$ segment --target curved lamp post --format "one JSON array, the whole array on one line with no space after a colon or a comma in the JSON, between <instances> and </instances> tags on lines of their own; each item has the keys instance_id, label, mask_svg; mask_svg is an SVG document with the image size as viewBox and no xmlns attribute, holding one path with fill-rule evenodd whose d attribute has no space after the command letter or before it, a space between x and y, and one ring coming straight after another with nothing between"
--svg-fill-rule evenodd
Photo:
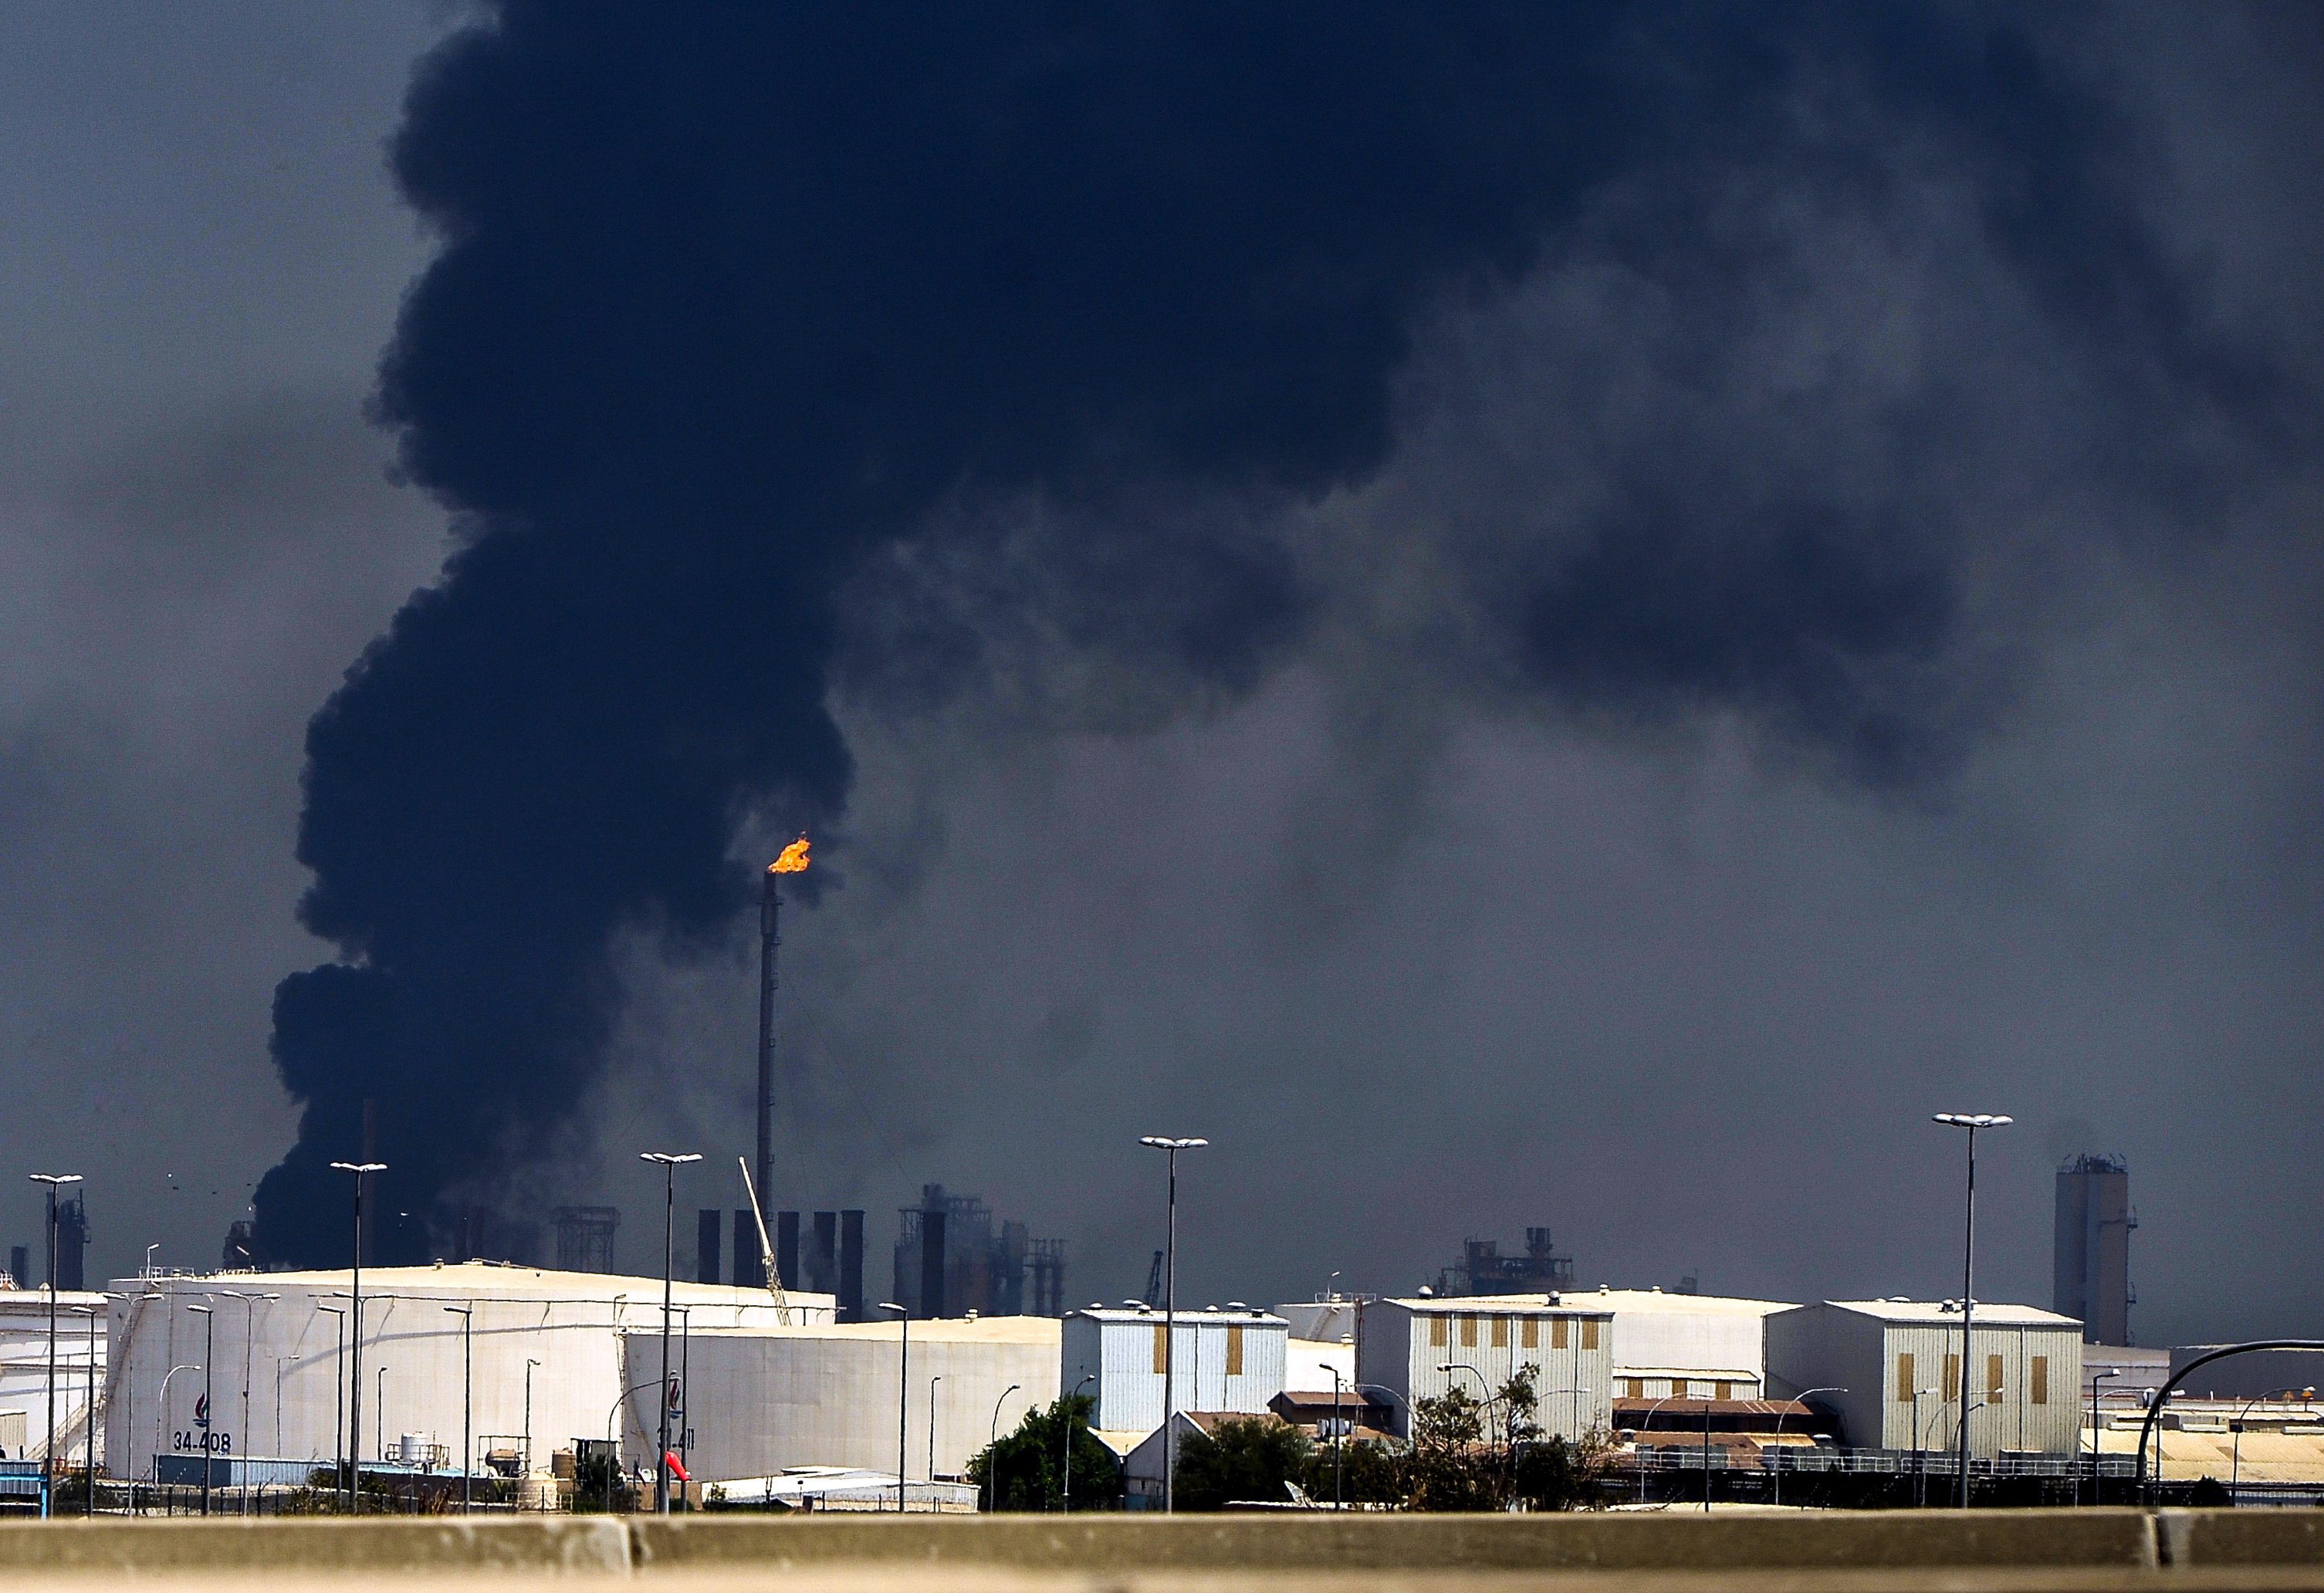
<instances>
[{"instance_id":1,"label":"curved lamp post","mask_svg":"<svg viewBox=\"0 0 2324 1593\"><path fill-rule=\"evenodd\" d=\"M986 1453L988 1476L986 1481L987 1506L988 1513L997 1510L997 1474L995 1449L997 1442L997 1424L1001 1409L1010 1394L1019 1391L1023 1386L1019 1384L1010 1384L997 1399L989 1428L988 1446Z\"/></svg>"},{"instance_id":2,"label":"curved lamp post","mask_svg":"<svg viewBox=\"0 0 2324 1593\"><path fill-rule=\"evenodd\" d=\"M1808 1389L1795 1397L1795 1402L1804 1404L1809 1396L1818 1393L1832 1392L1848 1393L1849 1389L1835 1386L1826 1386ZM1780 1505L1780 1478L1782 1468L1780 1464L1775 1469L1774 1493L1773 1503ZM1784 1413L1778 1412L1775 1432L1779 1439Z\"/></svg>"},{"instance_id":3,"label":"curved lamp post","mask_svg":"<svg viewBox=\"0 0 2324 1593\"><path fill-rule=\"evenodd\" d=\"M2165 1404L2188 1375L2204 1365L2234 1356L2273 1349L2324 1350L2324 1340L2288 1339L2253 1341L2227 1346L2194 1358L2167 1381L2149 1407L2140 1432L2136 1476L2142 1500L2150 1504L2146 1454L2148 1443ZM2156 1481L2160 1481L2158 1455Z\"/></svg>"},{"instance_id":4,"label":"curved lamp post","mask_svg":"<svg viewBox=\"0 0 2324 1593\"><path fill-rule=\"evenodd\" d=\"M1074 1409L1081 1389L1098 1379L1097 1373L1084 1375L1064 1403L1062 1427L1064 1432L1061 1478L1061 1514L1070 1514L1070 1469L1073 1447L1071 1443Z\"/></svg>"}]
</instances>

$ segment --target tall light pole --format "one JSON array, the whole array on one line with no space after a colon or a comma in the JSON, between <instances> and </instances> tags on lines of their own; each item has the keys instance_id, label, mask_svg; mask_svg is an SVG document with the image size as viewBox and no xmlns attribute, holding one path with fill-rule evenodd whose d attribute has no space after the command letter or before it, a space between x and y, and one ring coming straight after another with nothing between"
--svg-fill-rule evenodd
<instances>
[{"instance_id":1,"label":"tall light pole","mask_svg":"<svg viewBox=\"0 0 2324 1593\"><path fill-rule=\"evenodd\" d=\"M1084 1376L1064 1402L1062 1471L1061 1476L1061 1514L1070 1514L1070 1469L1073 1449L1072 1441L1074 1418L1081 1389L1099 1377L1093 1372Z\"/></svg>"},{"instance_id":2,"label":"tall light pole","mask_svg":"<svg viewBox=\"0 0 2324 1593\"><path fill-rule=\"evenodd\" d=\"M41 1515L44 1519L51 1515L55 1455L56 1421L57 1272L59 1260L58 1198L60 1187L83 1181L79 1174L30 1174L29 1180L46 1186L47 1328L48 1335L46 1387L47 1407L47 1432L42 1474Z\"/></svg>"},{"instance_id":3,"label":"tall light pole","mask_svg":"<svg viewBox=\"0 0 2324 1593\"><path fill-rule=\"evenodd\" d=\"M1795 1396L1795 1402L1804 1404L1807 1399L1814 1394L1829 1392L1848 1393L1849 1389L1834 1386L1827 1386L1810 1388ZM1780 1488L1781 1465L1777 1464L1774 1473L1773 1491L1774 1495L1773 1503L1780 1505ZM1775 1432L1779 1439L1784 1413L1779 1412L1776 1418Z\"/></svg>"},{"instance_id":4,"label":"tall light pole","mask_svg":"<svg viewBox=\"0 0 2324 1593\"><path fill-rule=\"evenodd\" d=\"M2099 1488L2100 1476L2098 1469L2100 1423L2098 1383L2122 1377L2121 1369L2116 1368L2094 1373L2091 1378L2091 1453L2090 1470L2093 1506L2102 1503ZM2077 1482L2077 1501L2079 1505L2079 1477Z\"/></svg>"},{"instance_id":5,"label":"tall light pole","mask_svg":"<svg viewBox=\"0 0 2324 1593\"><path fill-rule=\"evenodd\" d=\"M1174 1450L1175 1446L1175 1268L1176 1157L1180 1151L1207 1146L1207 1138L1143 1136L1139 1144L1164 1151L1167 1156L1168 1184L1167 1206L1166 1265L1165 1405L1163 1429L1163 1496L1165 1515L1173 1512L1175 1480Z\"/></svg>"},{"instance_id":6,"label":"tall light pole","mask_svg":"<svg viewBox=\"0 0 2324 1593\"><path fill-rule=\"evenodd\" d=\"M213 1460L213 1378L215 1314L213 1307L204 1304L188 1306L189 1313L200 1315L204 1320L206 1337L203 1384L203 1392L197 1424L199 1435L202 1461L202 1473L200 1513L206 1518L210 1513Z\"/></svg>"},{"instance_id":7,"label":"tall light pole","mask_svg":"<svg viewBox=\"0 0 2324 1593\"><path fill-rule=\"evenodd\" d=\"M904 1305L895 1303L881 1303L878 1308L895 1315L899 1321L900 1342L899 1358L898 1510L899 1515L905 1513L908 1382L908 1331L909 1312Z\"/></svg>"},{"instance_id":8,"label":"tall light pole","mask_svg":"<svg viewBox=\"0 0 2324 1593\"><path fill-rule=\"evenodd\" d=\"M346 1445L349 1467L348 1496L350 1513L361 1513L359 1484L360 1424L359 1404L362 1343L361 1285L364 1228L363 1207L365 1175L385 1170L387 1165L376 1162L333 1162L330 1168L352 1174L354 1181L353 1218L353 1254L349 1312L350 1339L353 1349L348 1382Z\"/></svg>"},{"instance_id":9,"label":"tall light pole","mask_svg":"<svg viewBox=\"0 0 2324 1593\"><path fill-rule=\"evenodd\" d=\"M281 1295L272 1293L251 1294L231 1290L220 1290L221 1296L242 1301L245 1306L245 1334L241 1404L241 1441L246 1455L250 1441L250 1407L253 1341L254 1338L254 1304L261 1301L278 1301ZM241 1503L241 1514L248 1513L248 1494L245 1488Z\"/></svg>"},{"instance_id":10,"label":"tall light pole","mask_svg":"<svg viewBox=\"0 0 2324 1593\"><path fill-rule=\"evenodd\" d=\"M530 1444L532 1429L532 1377L534 1370L543 1364L540 1360L528 1357L525 1363L523 1465L526 1482L529 1487L532 1474Z\"/></svg>"},{"instance_id":11,"label":"tall light pole","mask_svg":"<svg viewBox=\"0 0 2324 1593\"><path fill-rule=\"evenodd\" d=\"M96 1485L95 1445L97 1337L97 1309L89 1306L74 1306L71 1312L88 1317L85 1415L86 1486L84 1502L84 1517L92 1516Z\"/></svg>"},{"instance_id":12,"label":"tall light pole","mask_svg":"<svg viewBox=\"0 0 2324 1593\"><path fill-rule=\"evenodd\" d=\"M179 1372L198 1369L189 1364L180 1364L171 1366L165 1375L157 1399L155 1452L156 1461L163 1446L163 1434L169 1413L167 1392L171 1382ZM169 1508L169 1500L165 1495L165 1513Z\"/></svg>"},{"instance_id":13,"label":"tall light pole","mask_svg":"<svg viewBox=\"0 0 2324 1593\"><path fill-rule=\"evenodd\" d=\"M344 1462L346 1458L346 1389L347 1367L346 1339L346 1308L319 1303L316 1309L334 1316L337 1340L334 1364L335 1419L334 1461L335 1494L346 1478Z\"/></svg>"},{"instance_id":14,"label":"tall light pole","mask_svg":"<svg viewBox=\"0 0 2324 1593\"><path fill-rule=\"evenodd\" d=\"M473 1496L472 1491L473 1473L472 1465L473 1324L474 1306L470 1305L444 1305L444 1312L462 1317L463 1365L463 1515L472 1513Z\"/></svg>"},{"instance_id":15,"label":"tall light pole","mask_svg":"<svg viewBox=\"0 0 2324 1593\"><path fill-rule=\"evenodd\" d=\"M997 1510L996 1454L998 1417L1002 1404L1010 1394L1019 1391L1022 1385L1012 1384L1004 1390L996 1401L989 1431L988 1448L986 1453L988 1475L987 1479L988 1512Z\"/></svg>"},{"instance_id":16,"label":"tall light pole","mask_svg":"<svg viewBox=\"0 0 2324 1593\"><path fill-rule=\"evenodd\" d=\"M656 1514L669 1514L670 1336L674 1257L674 1181L676 1165L701 1161L698 1153L641 1153L641 1160L665 1167L666 1181L664 1289L661 1317L659 1419L656 1466Z\"/></svg>"},{"instance_id":17,"label":"tall light pole","mask_svg":"<svg viewBox=\"0 0 2324 1593\"><path fill-rule=\"evenodd\" d=\"M1958 1435L1959 1507L1965 1509L1970 1505L1969 1392L1971 1371L1971 1324L1973 1314L1975 1135L1978 1129L2008 1126L2015 1120L2007 1115L1941 1113L1932 1115L1933 1122L1966 1129L1967 1169L1965 1197L1964 1285L1961 1297L1962 1339L1960 1394L1963 1409Z\"/></svg>"}]
</instances>

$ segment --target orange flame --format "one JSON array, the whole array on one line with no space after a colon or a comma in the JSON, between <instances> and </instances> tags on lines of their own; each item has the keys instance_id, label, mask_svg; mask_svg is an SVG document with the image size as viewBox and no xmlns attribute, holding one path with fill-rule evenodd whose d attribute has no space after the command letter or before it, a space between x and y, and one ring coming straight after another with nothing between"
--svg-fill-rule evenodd
<instances>
[{"instance_id":1,"label":"orange flame","mask_svg":"<svg viewBox=\"0 0 2324 1593\"><path fill-rule=\"evenodd\" d=\"M803 836L786 846L777 859L768 866L768 872L776 874L803 872L809 868L809 840Z\"/></svg>"}]
</instances>

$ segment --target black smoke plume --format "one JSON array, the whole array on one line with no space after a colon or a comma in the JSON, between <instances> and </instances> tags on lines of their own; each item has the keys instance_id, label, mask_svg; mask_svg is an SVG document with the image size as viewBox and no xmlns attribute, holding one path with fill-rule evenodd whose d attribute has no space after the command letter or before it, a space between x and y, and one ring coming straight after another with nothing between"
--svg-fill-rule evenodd
<instances>
[{"instance_id":1,"label":"black smoke plume","mask_svg":"<svg viewBox=\"0 0 2324 1593\"><path fill-rule=\"evenodd\" d=\"M1506 286L1605 185L1781 144L1789 98L1835 76L1951 146L1988 195L1990 236L2131 395L2159 369L2231 392L2255 376L2203 364L2184 308L2105 175L2103 117L1975 11L1477 5L595 5L509 0L422 63L392 157L402 190L442 245L405 303L376 397L410 476L453 512L458 549L360 659L311 727L300 856L315 876L301 917L340 958L281 983L272 1054L304 1112L298 1143L258 1192L262 1242L282 1260L343 1261L345 1192L324 1165L361 1149L364 1101L375 1100L388 1203L426 1216L548 1147L594 1078L616 1008L607 940L629 924L701 944L725 933L752 884L730 843L747 819L820 829L843 811L851 764L826 704L851 581L879 551L937 531L936 509L1038 501L1064 508L1101 619L1116 591L1177 613L1163 631L1192 676L1243 686L1299 642L1306 593L1285 549L1197 513L1109 542L1111 507L1176 494L1264 509L1366 480L1392 446L1394 384L1423 308ZM1704 701L1761 718L1876 783L1922 778L1945 743L1927 686L1953 635L1956 580L1940 533L1815 493L1706 508L1668 460L1639 463L1635 489L1506 596L1507 646L1532 688L1645 713ZM1738 262L1702 256L1677 191L1612 245L1707 303Z\"/></svg>"}]
</instances>

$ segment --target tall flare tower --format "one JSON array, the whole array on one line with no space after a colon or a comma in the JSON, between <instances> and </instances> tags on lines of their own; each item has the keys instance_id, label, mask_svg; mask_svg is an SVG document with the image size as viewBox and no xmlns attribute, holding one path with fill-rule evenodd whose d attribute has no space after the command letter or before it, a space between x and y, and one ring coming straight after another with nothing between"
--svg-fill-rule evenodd
<instances>
[{"instance_id":1,"label":"tall flare tower","mask_svg":"<svg viewBox=\"0 0 2324 1593\"><path fill-rule=\"evenodd\" d=\"M761 1202L771 1200L772 1146L775 1048L775 1004L778 983L778 953L779 944L779 880L784 874L804 872L809 866L809 843L805 835L787 846L765 871L761 911L761 961L759 1016L754 1179Z\"/></svg>"}]
</instances>

